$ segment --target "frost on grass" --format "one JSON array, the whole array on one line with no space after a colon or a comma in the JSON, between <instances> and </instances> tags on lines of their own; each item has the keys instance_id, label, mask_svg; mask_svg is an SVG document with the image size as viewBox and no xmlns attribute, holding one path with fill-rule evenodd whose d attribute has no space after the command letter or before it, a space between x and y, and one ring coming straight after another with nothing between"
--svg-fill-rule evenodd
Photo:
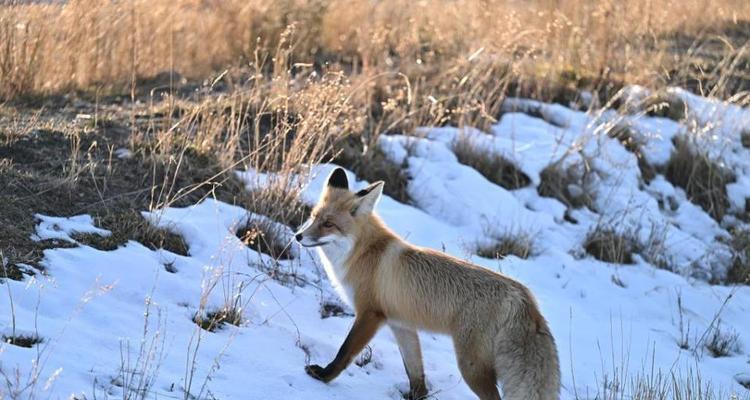
<instances>
[{"instance_id":1,"label":"frost on grass","mask_svg":"<svg viewBox=\"0 0 750 400\"><path fill-rule=\"evenodd\" d=\"M675 147L666 167L665 176L671 183L684 189L689 200L698 205L716 220L720 222L730 205L726 185L735 181L735 176L731 171L709 156L706 151L700 150L686 138L675 138L674 143Z\"/></svg>"},{"instance_id":2,"label":"frost on grass","mask_svg":"<svg viewBox=\"0 0 750 400\"><path fill-rule=\"evenodd\" d=\"M518 167L515 163L501 155L487 149L481 147L467 135L459 135L453 144L452 150L460 163L471 167L478 172L488 180L509 190L517 189L528 186L531 182L530 178L523 172Z\"/></svg>"}]
</instances>

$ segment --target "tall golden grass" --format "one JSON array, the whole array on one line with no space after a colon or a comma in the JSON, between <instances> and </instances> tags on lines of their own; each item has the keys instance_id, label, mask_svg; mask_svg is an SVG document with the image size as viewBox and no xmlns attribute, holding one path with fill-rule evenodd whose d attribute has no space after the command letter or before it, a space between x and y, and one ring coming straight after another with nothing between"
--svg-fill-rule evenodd
<instances>
[{"instance_id":1,"label":"tall golden grass","mask_svg":"<svg viewBox=\"0 0 750 400\"><path fill-rule=\"evenodd\" d=\"M718 83L717 66L725 73L738 61L745 61L750 17L750 3L743 0L635 0L626 2L611 0L487 0L466 2L449 0L421 1L391 0L131 0L127 1L75 0L48 5L11 1L0 7L0 96L7 98L23 95L92 88L127 89L139 78L150 77L164 71L176 71L189 78L204 78L227 68L248 66L259 47L274 48L291 26L293 62L336 65L350 73L371 76L387 72L400 72L411 78L455 66L457 59L483 60L509 68L517 78L556 81L561 77L589 83L612 80L652 85L676 79L689 80L699 74L709 85Z\"/></svg>"}]
</instances>

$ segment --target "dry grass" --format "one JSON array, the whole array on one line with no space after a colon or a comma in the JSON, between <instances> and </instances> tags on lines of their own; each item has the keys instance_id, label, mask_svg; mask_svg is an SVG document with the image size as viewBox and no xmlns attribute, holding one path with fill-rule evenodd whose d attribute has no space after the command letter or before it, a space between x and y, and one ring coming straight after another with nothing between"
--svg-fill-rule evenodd
<instances>
[{"instance_id":1,"label":"dry grass","mask_svg":"<svg viewBox=\"0 0 750 400\"><path fill-rule=\"evenodd\" d=\"M642 103L638 106L649 116L667 118L677 122L682 122L688 115L688 111L687 104L681 99L675 95L671 95L663 91L657 91L644 99Z\"/></svg>"},{"instance_id":2,"label":"dry grass","mask_svg":"<svg viewBox=\"0 0 750 400\"><path fill-rule=\"evenodd\" d=\"M209 311L203 313L196 313L193 318L193 322L195 323L203 329L210 332L214 332L217 330L222 328L225 324L229 324L239 326L242 324L243 320L242 314L240 309L232 307L226 307Z\"/></svg>"},{"instance_id":3,"label":"dry grass","mask_svg":"<svg viewBox=\"0 0 750 400\"><path fill-rule=\"evenodd\" d=\"M102 250L109 251L114 250L128 241L133 240L153 250L164 249L176 254L188 256L188 247L183 238L179 235L166 229L156 227L151 224L137 212L130 210L97 218L96 225L108 230L113 234L106 236L95 234L86 234L76 233L72 235L73 239L83 244Z\"/></svg>"},{"instance_id":4,"label":"dry grass","mask_svg":"<svg viewBox=\"0 0 750 400\"><path fill-rule=\"evenodd\" d=\"M570 208L591 207L596 194L591 184L591 171L587 163L574 163L565 167L563 159L549 165L541 171L540 176L541 180L537 190L540 196L555 198Z\"/></svg>"},{"instance_id":5,"label":"dry grass","mask_svg":"<svg viewBox=\"0 0 750 400\"><path fill-rule=\"evenodd\" d=\"M725 357L741 353L742 349L739 334L730 328L722 328L720 320L716 325L714 325L704 345L711 355L716 358L721 357Z\"/></svg>"},{"instance_id":6,"label":"dry grass","mask_svg":"<svg viewBox=\"0 0 750 400\"><path fill-rule=\"evenodd\" d=\"M208 4L190 1L138 0L124 3L77 0L64 3L43 4L5 3L0 14L0 31L4 40L0 68L0 87L5 96L80 88L128 88L141 77L152 77L164 71L178 71L182 76L203 78L220 69L252 62L258 45L275 48L287 26L294 24L295 46L291 55L293 62L315 63L316 67L338 63L352 71L367 73L400 70L411 77L426 73L450 59L475 54L474 59L496 59L522 78L543 77L548 85L572 83L602 88L605 82L616 80L643 83L669 82L680 83L718 93L717 86L734 93L748 84L739 66L746 60L742 45L749 34L746 22L750 17L750 6L740 0L723 0L708 7L698 0L655 5L646 0L630 2L569 0L554 2L542 0L526 3L491 1L465 3L441 1L439 5L392 0L382 2L327 0L291 0L276 2L227 0Z\"/></svg>"},{"instance_id":7,"label":"dry grass","mask_svg":"<svg viewBox=\"0 0 750 400\"><path fill-rule=\"evenodd\" d=\"M281 227L266 219L252 218L237 231L237 237L250 248L256 251L266 254L276 260L287 260L293 258L290 248L291 244L291 239L283 232Z\"/></svg>"},{"instance_id":8,"label":"dry grass","mask_svg":"<svg viewBox=\"0 0 750 400\"><path fill-rule=\"evenodd\" d=\"M534 233L518 229L511 229L500 233L489 231L485 234L490 240L490 242L477 244L476 250L476 254L481 257L493 259L502 259L510 255L523 259L527 259L535 254L535 248Z\"/></svg>"},{"instance_id":9,"label":"dry grass","mask_svg":"<svg viewBox=\"0 0 750 400\"><path fill-rule=\"evenodd\" d=\"M667 226L652 225L646 238L642 238L641 227L635 228L621 228L622 221L600 221L591 228L587 234L583 246L585 251L596 259L606 262L618 264L635 264L634 254L638 254L647 262L659 269L674 270L673 260L666 253Z\"/></svg>"},{"instance_id":10,"label":"dry grass","mask_svg":"<svg viewBox=\"0 0 750 400\"><path fill-rule=\"evenodd\" d=\"M390 161L377 145L371 146L365 146L355 137L351 137L345 142L341 143L339 154L333 159L334 163L345 167L354 172L358 178L370 182L381 180L385 181L384 193L394 199L404 204L409 204L411 201L408 191L409 178L406 169L408 165L397 165Z\"/></svg>"},{"instance_id":11,"label":"dry grass","mask_svg":"<svg viewBox=\"0 0 750 400\"><path fill-rule=\"evenodd\" d=\"M31 348L35 345L43 342L44 339L36 335L24 335L6 336L5 335L1 336L2 342L10 344L16 346L27 348Z\"/></svg>"},{"instance_id":12,"label":"dry grass","mask_svg":"<svg viewBox=\"0 0 750 400\"><path fill-rule=\"evenodd\" d=\"M732 264L730 265L726 279L727 283L734 284L743 284L750 285L750 229L746 228L735 228L731 233L731 239L729 244L733 254L732 259Z\"/></svg>"},{"instance_id":13,"label":"dry grass","mask_svg":"<svg viewBox=\"0 0 750 400\"><path fill-rule=\"evenodd\" d=\"M750 148L750 129L748 129L741 132L740 131L740 136L741 142L743 147L748 148Z\"/></svg>"},{"instance_id":14,"label":"dry grass","mask_svg":"<svg viewBox=\"0 0 750 400\"><path fill-rule=\"evenodd\" d=\"M630 236L617 231L608 225L598 224L595 228L589 231L584 242L584 248L587 253L599 260L606 262L618 264L634 264L633 254L637 251L638 243Z\"/></svg>"},{"instance_id":15,"label":"dry grass","mask_svg":"<svg viewBox=\"0 0 750 400\"><path fill-rule=\"evenodd\" d=\"M671 183L684 189L689 200L698 205L716 220L721 221L729 206L729 201L726 188L727 184L735 180L734 174L687 139L677 137L674 142L675 148L666 167L665 176Z\"/></svg>"},{"instance_id":16,"label":"dry grass","mask_svg":"<svg viewBox=\"0 0 750 400\"><path fill-rule=\"evenodd\" d=\"M517 189L528 186L531 182L530 178L523 172L511 161L499 154L487 149L482 148L473 140L468 136L464 135L460 135L453 144L453 151L460 163L471 167L481 174L488 180L509 190Z\"/></svg>"},{"instance_id":17,"label":"dry grass","mask_svg":"<svg viewBox=\"0 0 750 400\"><path fill-rule=\"evenodd\" d=\"M642 150L643 144L641 140L639 140L638 136L628 124L622 123L616 123L607 129L608 136L619 141L626 149L637 157L638 165L643 180L647 183L654 179L656 175L656 169L651 165L647 161L644 157Z\"/></svg>"}]
</instances>

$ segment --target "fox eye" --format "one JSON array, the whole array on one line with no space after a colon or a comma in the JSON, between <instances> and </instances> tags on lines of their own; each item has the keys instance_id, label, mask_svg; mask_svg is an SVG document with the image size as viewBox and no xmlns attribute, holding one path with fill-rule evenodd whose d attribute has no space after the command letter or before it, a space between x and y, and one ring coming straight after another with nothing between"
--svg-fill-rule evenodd
<instances>
[{"instance_id":1,"label":"fox eye","mask_svg":"<svg viewBox=\"0 0 750 400\"><path fill-rule=\"evenodd\" d=\"M331 221L324 221L322 225L326 228L331 228L335 226Z\"/></svg>"}]
</instances>

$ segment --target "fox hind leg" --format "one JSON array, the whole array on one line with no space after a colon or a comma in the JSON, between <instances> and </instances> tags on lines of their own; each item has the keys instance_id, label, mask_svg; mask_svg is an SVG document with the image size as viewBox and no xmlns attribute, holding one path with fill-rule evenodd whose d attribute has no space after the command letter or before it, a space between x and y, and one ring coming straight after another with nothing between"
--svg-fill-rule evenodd
<instances>
[{"instance_id":1,"label":"fox hind leg","mask_svg":"<svg viewBox=\"0 0 750 400\"><path fill-rule=\"evenodd\" d=\"M487 359L487 352L482 352L476 342L465 337L460 339L454 338L454 344L458 365L462 376L472 391L482 400L501 400L497 385L497 376L492 359Z\"/></svg>"},{"instance_id":2,"label":"fox hind leg","mask_svg":"<svg viewBox=\"0 0 750 400\"><path fill-rule=\"evenodd\" d=\"M389 325L397 341L410 384L410 389L409 398L412 400L418 400L426 397L428 392L425 384L425 380L422 357L418 334L416 330L392 324Z\"/></svg>"}]
</instances>

